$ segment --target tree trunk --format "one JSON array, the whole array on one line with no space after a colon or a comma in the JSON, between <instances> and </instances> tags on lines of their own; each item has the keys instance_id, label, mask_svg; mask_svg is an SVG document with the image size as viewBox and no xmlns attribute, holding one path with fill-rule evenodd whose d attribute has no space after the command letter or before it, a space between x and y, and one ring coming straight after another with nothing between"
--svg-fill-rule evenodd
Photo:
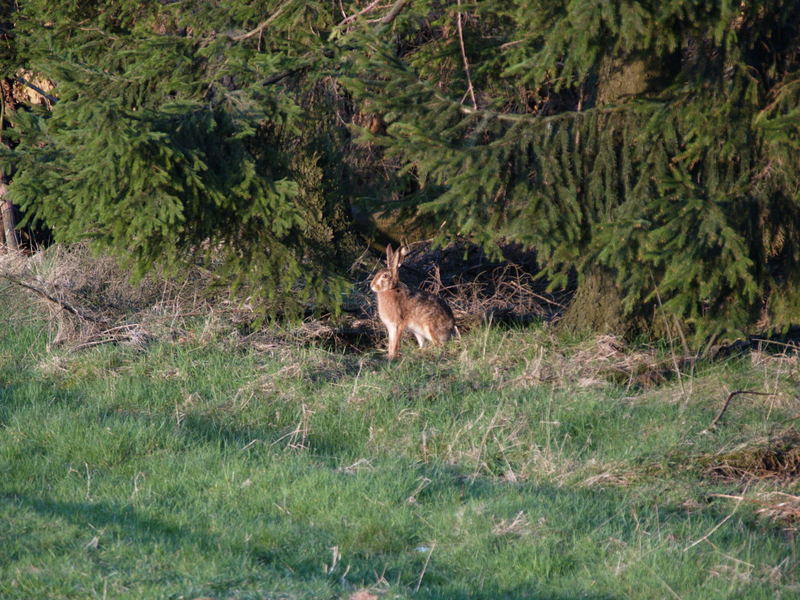
<instances>
[{"instance_id":1,"label":"tree trunk","mask_svg":"<svg viewBox=\"0 0 800 600\"><path fill-rule=\"evenodd\" d=\"M559 328L569 333L583 333L592 332L622 335L651 327L645 322L647 309L636 315L626 315L622 305L622 292L615 282L614 273L599 265L594 265L580 278L576 294L559 323ZM622 104L638 96L658 89L669 73L680 66L679 57L669 57L658 63L639 56L629 56L604 60L599 70L597 84L591 95L589 105Z\"/></svg>"},{"instance_id":2,"label":"tree trunk","mask_svg":"<svg viewBox=\"0 0 800 600\"><path fill-rule=\"evenodd\" d=\"M16 229L17 222L15 206L5 197L7 191L4 174L0 173L0 212L2 212L3 232L5 240L5 248L15 251L19 250L19 241Z\"/></svg>"},{"instance_id":3,"label":"tree trunk","mask_svg":"<svg viewBox=\"0 0 800 600\"><path fill-rule=\"evenodd\" d=\"M19 250L19 240L16 228L17 224L17 214L16 207L7 198L7 175L0 170L0 215L2 216L3 248L15 251ZM5 77L0 84L0 90L2 94L2 109L0 113L0 144L10 147L8 143L2 136L2 132L5 127L5 116L16 109L16 104L13 91L13 80Z\"/></svg>"}]
</instances>

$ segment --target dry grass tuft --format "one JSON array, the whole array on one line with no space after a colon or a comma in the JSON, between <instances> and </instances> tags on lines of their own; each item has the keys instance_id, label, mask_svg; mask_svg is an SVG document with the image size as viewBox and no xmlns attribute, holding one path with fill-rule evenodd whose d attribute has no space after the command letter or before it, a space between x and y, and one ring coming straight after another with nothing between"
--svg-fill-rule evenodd
<instances>
[{"instance_id":1,"label":"dry grass tuft","mask_svg":"<svg viewBox=\"0 0 800 600\"><path fill-rule=\"evenodd\" d=\"M209 317L209 324L223 315L226 321L234 323L246 319L251 311L213 294L211 275L200 269L192 269L183 273L181 279L171 278L162 273L154 273L133 284L129 275L112 256L93 256L84 243L71 246L55 245L31 256L8 254L0 256L0 276L23 290L48 316L52 331L51 347L63 346L72 349L80 349L111 342L140 347L153 339L175 339L188 335L185 325L187 319L199 316Z\"/></svg>"},{"instance_id":2,"label":"dry grass tuft","mask_svg":"<svg viewBox=\"0 0 800 600\"><path fill-rule=\"evenodd\" d=\"M318 345L339 351L360 353L381 346L386 333L375 313L374 298L368 289L369 278L380 265L379 261L359 261L353 268L363 276L343 316L308 319L298 326L282 330L250 329L259 316L246 300L232 301L227 291L216 286L214 275L203 268L190 268L176 275L154 272L134 284L114 257L93 255L84 243L70 246L55 245L30 257L18 253L0 256L0 276L24 291L48 315L51 326L51 347L63 347L73 350L109 343L121 343L141 348L152 340L169 340L203 344L222 339L260 351L273 353L289 345ZM440 295L449 302L463 331L480 322L551 320L563 307L556 298L543 292L543 284L534 280L535 269L530 254L518 253L512 261L490 262L476 247L459 244L443 249L432 249L428 243L414 245L403 267L403 279L412 285ZM203 318L204 325L198 333L196 319ZM364 270L367 263L372 265L370 273Z\"/></svg>"},{"instance_id":3,"label":"dry grass tuft","mask_svg":"<svg viewBox=\"0 0 800 600\"><path fill-rule=\"evenodd\" d=\"M667 380L674 372L672 358L660 356L653 348L637 349L629 348L621 338L611 335L600 335L582 346L572 354L561 352L557 343L551 343L540 346L533 359L528 361L528 366L523 373L512 380L502 383L501 387L514 386L529 387L547 383L560 386L592 387L606 385L610 383L632 387L649 388L660 384ZM686 364L691 359L684 359L680 364Z\"/></svg>"},{"instance_id":4,"label":"dry grass tuft","mask_svg":"<svg viewBox=\"0 0 800 600\"><path fill-rule=\"evenodd\" d=\"M763 494L760 501L763 506L756 512L773 521L789 524L796 529L800 524L800 496L781 492L776 491Z\"/></svg>"},{"instance_id":5,"label":"dry grass tuft","mask_svg":"<svg viewBox=\"0 0 800 600\"><path fill-rule=\"evenodd\" d=\"M522 537L535 533L537 527L532 525L524 511L520 511L511 519L502 519L496 523L492 528L492 533L497 536L505 536ZM542 527L546 523L542 517L539 522L538 527Z\"/></svg>"},{"instance_id":6,"label":"dry grass tuft","mask_svg":"<svg viewBox=\"0 0 800 600\"><path fill-rule=\"evenodd\" d=\"M740 496L725 494L714 494L714 497L726 498L759 506L756 513L795 532L800 527L800 496L778 491L771 491L750 496Z\"/></svg>"},{"instance_id":7,"label":"dry grass tuft","mask_svg":"<svg viewBox=\"0 0 800 600\"><path fill-rule=\"evenodd\" d=\"M800 476L800 433L792 427L778 435L751 440L732 449L717 453L708 460L709 464L706 470L706 474L717 478L738 480L793 479Z\"/></svg>"},{"instance_id":8,"label":"dry grass tuft","mask_svg":"<svg viewBox=\"0 0 800 600\"><path fill-rule=\"evenodd\" d=\"M632 472L617 472L613 470L607 470L603 472L596 474L585 479L579 484L583 487L602 487L606 486L619 487L627 487L635 476Z\"/></svg>"},{"instance_id":9,"label":"dry grass tuft","mask_svg":"<svg viewBox=\"0 0 800 600\"><path fill-rule=\"evenodd\" d=\"M349 600L379 600L380 596L367 589L360 589L355 592L349 596Z\"/></svg>"},{"instance_id":10,"label":"dry grass tuft","mask_svg":"<svg viewBox=\"0 0 800 600\"><path fill-rule=\"evenodd\" d=\"M673 371L671 359L659 356L653 348L635 350L627 346L621 338L611 335L604 335L596 338L591 346L580 350L567 361L567 365L575 370L571 378L578 380L583 379L607 381L633 386L650 387L662 383Z\"/></svg>"}]
</instances>

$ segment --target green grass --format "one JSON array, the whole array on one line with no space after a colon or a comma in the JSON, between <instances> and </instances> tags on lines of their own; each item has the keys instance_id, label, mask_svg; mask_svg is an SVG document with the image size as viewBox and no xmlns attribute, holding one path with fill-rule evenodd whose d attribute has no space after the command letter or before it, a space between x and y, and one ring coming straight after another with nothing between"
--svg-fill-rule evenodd
<instances>
[{"instance_id":1,"label":"green grass","mask_svg":"<svg viewBox=\"0 0 800 600\"><path fill-rule=\"evenodd\" d=\"M717 452L786 429L800 406L794 394L800 376L796 364L768 357L759 365L748 356L699 365L692 371L648 390L622 383L587 385L569 360L589 342L560 347L541 328L473 331L444 351L419 352L408 342L401 360L391 365L375 354L340 354L316 347L285 348L261 354L224 339L154 344L141 352L110 344L72 354L46 351L47 330L34 320L7 324L0 339L0 598L347 598L363 588L384 598L595 598L791 598L800 595L797 545L784 524L757 514L758 504L719 497L714 494L756 496L774 490L798 494L797 481L729 481L711 478L705 469ZM781 390L780 398L738 396L717 432L703 433L729 389Z\"/></svg>"}]
</instances>

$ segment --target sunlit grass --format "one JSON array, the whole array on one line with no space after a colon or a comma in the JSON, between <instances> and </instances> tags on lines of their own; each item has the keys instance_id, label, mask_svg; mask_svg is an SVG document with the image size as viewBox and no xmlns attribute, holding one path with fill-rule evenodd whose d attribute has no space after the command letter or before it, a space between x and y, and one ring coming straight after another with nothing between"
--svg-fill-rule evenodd
<instances>
[{"instance_id":1,"label":"sunlit grass","mask_svg":"<svg viewBox=\"0 0 800 600\"><path fill-rule=\"evenodd\" d=\"M656 386L645 386L592 362L590 339L563 346L543 329L477 329L442 350L417 351L409 342L400 361L388 364L380 353L346 354L309 346L261 352L224 340L153 343L143 351L110 344L72 354L46 351L47 332L33 321L5 329L0 347L0 598L348 598L360 589L382 597L455 598L788 598L799 593L797 547L785 524L757 514L757 505L715 495L739 496L777 489L797 494L797 480L720 480L707 474L708 461L720 450L788 428L798 411L796 364L747 356L693 366L679 378L667 371ZM728 390L744 387L781 394L771 399L741 396L716 431L704 433Z\"/></svg>"}]
</instances>

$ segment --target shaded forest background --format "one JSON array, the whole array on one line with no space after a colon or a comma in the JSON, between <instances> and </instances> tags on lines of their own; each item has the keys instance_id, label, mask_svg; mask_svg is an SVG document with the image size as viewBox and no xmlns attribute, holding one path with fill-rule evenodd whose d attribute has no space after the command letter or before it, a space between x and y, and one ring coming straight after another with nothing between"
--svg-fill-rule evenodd
<instances>
[{"instance_id":1,"label":"shaded forest background","mask_svg":"<svg viewBox=\"0 0 800 600\"><path fill-rule=\"evenodd\" d=\"M433 238L437 243L467 241L496 256L502 243L535 250L542 277L553 288L578 285L561 324L567 329L674 332L702 342L756 330L777 332L799 322L800 299L800 2L786 1L304 0L200 2L111 0L58 2L3 2L0 53L2 68L2 166L6 201L15 204L23 227L66 243L89 238L97 248L117 253L141 274L157 265L208 264L222 281L259 298L269 313L339 307L348 288L348 269L366 241Z\"/></svg>"}]
</instances>

